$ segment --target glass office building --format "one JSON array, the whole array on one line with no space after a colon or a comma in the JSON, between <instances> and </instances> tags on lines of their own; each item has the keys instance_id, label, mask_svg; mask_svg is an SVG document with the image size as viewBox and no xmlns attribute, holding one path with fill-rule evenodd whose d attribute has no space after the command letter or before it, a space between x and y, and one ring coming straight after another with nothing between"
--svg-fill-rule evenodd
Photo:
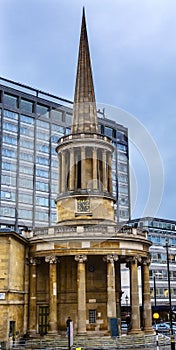
<instances>
[{"instance_id":1,"label":"glass office building","mask_svg":"<svg viewBox=\"0 0 176 350\"><path fill-rule=\"evenodd\" d=\"M55 149L58 139L62 136L70 133L72 118L72 102L22 84L2 78L0 78L0 133L1 137L0 148L0 171L1 175L0 180L0 227L11 227L17 230L25 226L29 228L56 224L56 218L55 199L57 194L58 180L58 167L57 156ZM115 149L113 157L113 193L116 200L115 207L116 221L125 222L130 219L129 173L128 144L128 129L105 117L104 111L98 111L99 132L112 138Z\"/></svg>"}]
</instances>

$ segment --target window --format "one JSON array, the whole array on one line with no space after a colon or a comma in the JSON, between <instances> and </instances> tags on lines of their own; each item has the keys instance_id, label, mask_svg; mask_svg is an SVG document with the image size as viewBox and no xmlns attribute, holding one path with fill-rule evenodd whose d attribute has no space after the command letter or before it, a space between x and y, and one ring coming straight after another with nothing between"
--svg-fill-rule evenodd
<instances>
[{"instance_id":1,"label":"window","mask_svg":"<svg viewBox=\"0 0 176 350\"><path fill-rule=\"evenodd\" d=\"M65 133L67 135L69 135L71 133L71 129L70 128L66 128Z\"/></svg>"},{"instance_id":2,"label":"window","mask_svg":"<svg viewBox=\"0 0 176 350\"><path fill-rule=\"evenodd\" d=\"M122 151L126 152L127 150L127 146L122 144L117 144L117 148Z\"/></svg>"},{"instance_id":3,"label":"window","mask_svg":"<svg viewBox=\"0 0 176 350\"><path fill-rule=\"evenodd\" d=\"M18 108L18 98L15 96L8 94L4 93L4 104L7 105L8 105L14 108Z\"/></svg>"},{"instance_id":4,"label":"window","mask_svg":"<svg viewBox=\"0 0 176 350\"><path fill-rule=\"evenodd\" d=\"M1 179L1 183L4 185L6 185L11 186L9 185L15 186L16 184L16 178L8 175L2 175Z\"/></svg>"},{"instance_id":5,"label":"window","mask_svg":"<svg viewBox=\"0 0 176 350\"><path fill-rule=\"evenodd\" d=\"M127 141L127 137L124 132L118 131L117 132L117 141L121 141L119 142L124 141L128 142Z\"/></svg>"},{"instance_id":6,"label":"window","mask_svg":"<svg viewBox=\"0 0 176 350\"><path fill-rule=\"evenodd\" d=\"M41 191L46 191L47 192L49 190L48 185L48 183L37 181L36 182L36 190Z\"/></svg>"},{"instance_id":7,"label":"window","mask_svg":"<svg viewBox=\"0 0 176 350\"><path fill-rule=\"evenodd\" d=\"M129 213L128 210L119 210L120 217L126 219L130 218L129 217Z\"/></svg>"},{"instance_id":8,"label":"window","mask_svg":"<svg viewBox=\"0 0 176 350\"><path fill-rule=\"evenodd\" d=\"M112 138L113 134L113 129L109 127L105 126L104 134L109 137Z\"/></svg>"},{"instance_id":9,"label":"window","mask_svg":"<svg viewBox=\"0 0 176 350\"><path fill-rule=\"evenodd\" d=\"M33 154L29 153L25 153L21 152L20 154L20 158L21 160L33 162Z\"/></svg>"},{"instance_id":10,"label":"window","mask_svg":"<svg viewBox=\"0 0 176 350\"><path fill-rule=\"evenodd\" d=\"M10 119L18 120L18 114L4 109L4 117L6 117Z\"/></svg>"},{"instance_id":11,"label":"window","mask_svg":"<svg viewBox=\"0 0 176 350\"><path fill-rule=\"evenodd\" d=\"M18 131L18 129L17 125L7 122L4 122L3 125L3 129L8 131L17 133Z\"/></svg>"},{"instance_id":12,"label":"window","mask_svg":"<svg viewBox=\"0 0 176 350\"><path fill-rule=\"evenodd\" d=\"M44 144L37 144L36 146L36 150L44 153L49 153L49 146Z\"/></svg>"},{"instance_id":13,"label":"window","mask_svg":"<svg viewBox=\"0 0 176 350\"><path fill-rule=\"evenodd\" d=\"M35 219L39 221L46 221L47 223L48 219L48 213L46 212L40 211L36 211L35 214Z\"/></svg>"},{"instance_id":14,"label":"window","mask_svg":"<svg viewBox=\"0 0 176 350\"><path fill-rule=\"evenodd\" d=\"M49 123L41 120L37 120L36 123L37 127L40 127L46 130L47 129L49 129Z\"/></svg>"},{"instance_id":15,"label":"window","mask_svg":"<svg viewBox=\"0 0 176 350\"><path fill-rule=\"evenodd\" d=\"M3 161L2 162L2 168L3 170L12 171L16 171L16 164Z\"/></svg>"},{"instance_id":16,"label":"window","mask_svg":"<svg viewBox=\"0 0 176 350\"><path fill-rule=\"evenodd\" d=\"M13 145L17 145L17 138L14 136L12 136L4 134L3 137L3 143L12 144Z\"/></svg>"},{"instance_id":17,"label":"window","mask_svg":"<svg viewBox=\"0 0 176 350\"><path fill-rule=\"evenodd\" d=\"M55 133L59 134L63 136L64 134L64 127L61 126L56 124L52 124L52 131L57 132Z\"/></svg>"},{"instance_id":18,"label":"window","mask_svg":"<svg viewBox=\"0 0 176 350\"><path fill-rule=\"evenodd\" d=\"M48 198L36 196L36 204L39 205L44 206L48 206Z\"/></svg>"},{"instance_id":19,"label":"window","mask_svg":"<svg viewBox=\"0 0 176 350\"><path fill-rule=\"evenodd\" d=\"M89 310L89 324L96 324L96 310L95 309L93 310Z\"/></svg>"},{"instance_id":20,"label":"window","mask_svg":"<svg viewBox=\"0 0 176 350\"><path fill-rule=\"evenodd\" d=\"M33 141L31 141L24 139L21 137L20 140L20 147L26 148L29 149L33 149L34 147Z\"/></svg>"},{"instance_id":21,"label":"window","mask_svg":"<svg viewBox=\"0 0 176 350\"><path fill-rule=\"evenodd\" d=\"M49 107L39 104L37 104L36 111L37 114L39 115L43 115L48 118L49 116Z\"/></svg>"},{"instance_id":22,"label":"window","mask_svg":"<svg viewBox=\"0 0 176 350\"><path fill-rule=\"evenodd\" d=\"M48 178L49 174L49 172L45 170L41 169L36 169L36 176L41 177Z\"/></svg>"},{"instance_id":23,"label":"window","mask_svg":"<svg viewBox=\"0 0 176 350\"><path fill-rule=\"evenodd\" d=\"M5 200L14 201L15 201L15 193L10 191L1 191L1 199Z\"/></svg>"},{"instance_id":24,"label":"window","mask_svg":"<svg viewBox=\"0 0 176 350\"><path fill-rule=\"evenodd\" d=\"M21 109L26 112L29 113L27 112L32 113L33 111L33 102L23 99L21 99Z\"/></svg>"},{"instance_id":25,"label":"window","mask_svg":"<svg viewBox=\"0 0 176 350\"><path fill-rule=\"evenodd\" d=\"M126 175L119 175L118 180L119 178L119 182L127 183L128 181L128 179Z\"/></svg>"},{"instance_id":26,"label":"window","mask_svg":"<svg viewBox=\"0 0 176 350\"><path fill-rule=\"evenodd\" d=\"M38 130L37 130L36 134L37 138L42 140L49 141L49 134L44 132L42 132Z\"/></svg>"},{"instance_id":27,"label":"window","mask_svg":"<svg viewBox=\"0 0 176 350\"><path fill-rule=\"evenodd\" d=\"M32 218L32 210L22 209L20 209L18 210L19 218L29 220L33 219Z\"/></svg>"},{"instance_id":28,"label":"window","mask_svg":"<svg viewBox=\"0 0 176 350\"><path fill-rule=\"evenodd\" d=\"M127 162L127 156L126 155L122 153L118 153L118 159L122 161Z\"/></svg>"},{"instance_id":29,"label":"window","mask_svg":"<svg viewBox=\"0 0 176 350\"><path fill-rule=\"evenodd\" d=\"M30 179L24 177L20 177L19 182L19 187L23 188L32 189L33 189L33 181Z\"/></svg>"},{"instance_id":30,"label":"window","mask_svg":"<svg viewBox=\"0 0 176 350\"><path fill-rule=\"evenodd\" d=\"M31 167L24 165L20 165L19 170L20 173L32 175L33 173L33 167Z\"/></svg>"},{"instance_id":31,"label":"window","mask_svg":"<svg viewBox=\"0 0 176 350\"><path fill-rule=\"evenodd\" d=\"M29 127L30 126L26 127L22 126L21 128L20 126L20 135L32 136L33 138L34 133L34 129Z\"/></svg>"},{"instance_id":32,"label":"window","mask_svg":"<svg viewBox=\"0 0 176 350\"><path fill-rule=\"evenodd\" d=\"M72 115L67 113L66 112L66 116L65 120L67 124L71 125L72 123Z\"/></svg>"},{"instance_id":33,"label":"window","mask_svg":"<svg viewBox=\"0 0 176 350\"><path fill-rule=\"evenodd\" d=\"M119 204L123 206L128 206L128 198L124 197L125 198L120 198L119 200Z\"/></svg>"},{"instance_id":34,"label":"window","mask_svg":"<svg viewBox=\"0 0 176 350\"><path fill-rule=\"evenodd\" d=\"M15 217L15 208L9 207L2 207L1 205L0 210L0 214L1 216L10 217L8 216L12 217Z\"/></svg>"},{"instance_id":35,"label":"window","mask_svg":"<svg viewBox=\"0 0 176 350\"><path fill-rule=\"evenodd\" d=\"M12 158L16 157L16 152L14 150L10 149L2 148L2 155L5 157Z\"/></svg>"},{"instance_id":36,"label":"window","mask_svg":"<svg viewBox=\"0 0 176 350\"><path fill-rule=\"evenodd\" d=\"M123 186L119 186L119 192L121 193L128 194L128 187Z\"/></svg>"},{"instance_id":37,"label":"window","mask_svg":"<svg viewBox=\"0 0 176 350\"><path fill-rule=\"evenodd\" d=\"M36 163L39 164L45 165L49 165L49 159L42 157L36 157Z\"/></svg>"},{"instance_id":38,"label":"window","mask_svg":"<svg viewBox=\"0 0 176 350\"><path fill-rule=\"evenodd\" d=\"M21 122L23 122L29 124L34 124L34 118L27 116L23 115L22 114L20 118Z\"/></svg>"},{"instance_id":39,"label":"window","mask_svg":"<svg viewBox=\"0 0 176 350\"><path fill-rule=\"evenodd\" d=\"M118 170L121 172L127 173L127 165L119 163L118 166Z\"/></svg>"},{"instance_id":40,"label":"window","mask_svg":"<svg viewBox=\"0 0 176 350\"><path fill-rule=\"evenodd\" d=\"M62 118L62 113L63 115L62 111L61 111L57 109L52 109L51 114L52 117L56 119L58 120L56 121L62 122L63 121Z\"/></svg>"},{"instance_id":41,"label":"window","mask_svg":"<svg viewBox=\"0 0 176 350\"><path fill-rule=\"evenodd\" d=\"M32 204L32 198L33 200L32 195L21 193L19 193L19 202L25 203L28 204Z\"/></svg>"}]
</instances>

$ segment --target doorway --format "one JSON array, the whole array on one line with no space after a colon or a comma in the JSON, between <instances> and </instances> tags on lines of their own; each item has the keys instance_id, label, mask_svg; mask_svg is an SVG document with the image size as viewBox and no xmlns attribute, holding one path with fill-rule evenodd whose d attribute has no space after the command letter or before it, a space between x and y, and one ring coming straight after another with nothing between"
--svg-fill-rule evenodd
<instances>
[{"instance_id":1,"label":"doorway","mask_svg":"<svg viewBox=\"0 0 176 350\"><path fill-rule=\"evenodd\" d=\"M49 310L48 306L39 306L39 333L40 335L44 335L48 333L48 320Z\"/></svg>"}]
</instances>

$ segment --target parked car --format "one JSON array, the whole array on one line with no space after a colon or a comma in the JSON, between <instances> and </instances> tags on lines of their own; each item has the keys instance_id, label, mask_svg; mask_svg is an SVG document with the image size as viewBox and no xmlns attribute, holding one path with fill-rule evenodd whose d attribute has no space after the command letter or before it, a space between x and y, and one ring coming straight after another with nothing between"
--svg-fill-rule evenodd
<instances>
[{"instance_id":1,"label":"parked car","mask_svg":"<svg viewBox=\"0 0 176 350\"><path fill-rule=\"evenodd\" d=\"M152 327L153 329L158 331L160 333L169 334L170 332L170 323L168 322L164 322L162 323L158 323L153 325ZM176 325L173 324L173 331L175 335L176 332Z\"/></svg>"}]
</instances>

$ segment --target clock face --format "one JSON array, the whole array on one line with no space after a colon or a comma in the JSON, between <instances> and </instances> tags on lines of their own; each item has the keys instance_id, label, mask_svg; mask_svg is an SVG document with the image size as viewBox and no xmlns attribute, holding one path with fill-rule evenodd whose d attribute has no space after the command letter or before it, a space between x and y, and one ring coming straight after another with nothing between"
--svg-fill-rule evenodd
<instances>
[{"instance_id":1,"label":"clock face","mask_svg":"<svg viewBox=\"0 0 176 350\"><path fill-rule=\"evenodd\" d=\"M90 212L90 203L89 199L77 199L77 212Z\"/></svg>"}]
</instances>

